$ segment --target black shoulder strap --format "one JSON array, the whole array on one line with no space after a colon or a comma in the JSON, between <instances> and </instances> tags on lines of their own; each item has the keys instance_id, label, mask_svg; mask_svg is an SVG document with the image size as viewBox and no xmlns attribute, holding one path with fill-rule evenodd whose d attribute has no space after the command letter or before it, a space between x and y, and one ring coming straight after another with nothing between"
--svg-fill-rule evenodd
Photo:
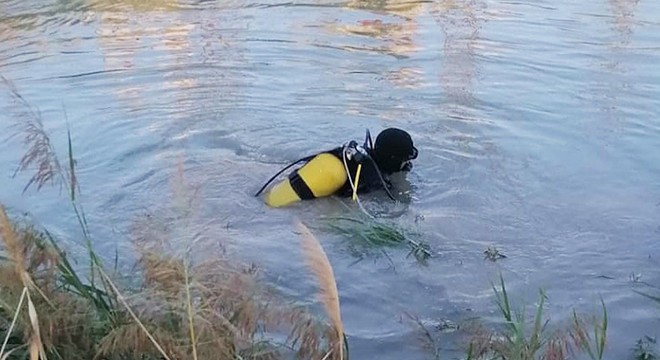
<instances>
[{"instance_id":1,"label":"black shoulder strap","mask_svg":"<svg viewBox=\"0 0 660 360\"><path fill-rule=\"evenodd\" d=\"M299 159L289 164L285 167L279 171L268 180L254 196L259 196L263 191L275 178L288 169L293 166L299 163L308 161L318 155L319 154L313 154L315 155L310 155Z\"/></svg>"},{"instance_id":2,"label":"black shoulder strap","mask_svg":"<svg viewBox=\"0 0 660 360\"><path fill-rule=\"evenodd\" d=\"M289 164L285 167L279 171L268 180L262 187L254 196L259 196L268 185L276 178L285 171L291 167L297 164L302 162L306 162L312 159L318 155L324 153L334 153L338 151L338 154L342 154L341 153L340 147L327 151L318 152L318 153L301 158ZM342 155L337 155L338 157Z\"/></svg>"}]
</instances>

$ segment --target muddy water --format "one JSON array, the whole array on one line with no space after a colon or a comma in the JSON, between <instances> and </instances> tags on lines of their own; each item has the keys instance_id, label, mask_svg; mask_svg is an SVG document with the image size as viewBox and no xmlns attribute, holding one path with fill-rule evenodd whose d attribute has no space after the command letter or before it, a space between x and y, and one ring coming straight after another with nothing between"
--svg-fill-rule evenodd
<instances>
[{"instance_id":1,"label":"muddy water","mask_svg":"<svg viewBox=\"0 0 660 360\"><path fill-rule=\"evenodd\" d=\"M660 158L660 3L649 1L430 1L266 2L230 1L1 1L0 6L0 74L12 81L27 101L40 109L56 149L66 155L66 118L71 128L84 204L102 254L129 253L128 228L136 214L168 202L177 161L184 159L187 180L198 187L202 212L198 227L214 234L233 254L262 266L265 276L293 299L314 304L314 286L303 266L290 219L299 217L314 227L321 216L345 211L340 201L329 199L271 211L251 194L281 166L302 156L362 137L366 127L374 133L391 125L409 130L421 152L413 171L397 185L408 193L403 205L395 207L381 193L363 197L367 208L390 215L396 223L413 229L438 252L426 268L418 265L401 250L390 251L391 262L375 255L358 262L336 235L318 232L335 269L352 356L359 359L429 359L417 345L417 330L404 319L407 311L431 325L442 320L457 322L476 317L488 322L497 318L489 283L502 271L517 302L533 304L539 286L548 292L548 314L559 324L566 321L572 309L595 314L601 296L609 308L610 334L607 359L625 359L637 338L658 333L659 309L632 291L648 283L660 286ZM1 200L12 208L31 211L38 220L65 237L76 229L75 220L56 190L22 193L27 176L11 177L24 150L14 127L17 111L4 86L0 95L2 140L0 144ZM457 354L459 333L437 333L445 359ZM508 257L496 263L483 260L483 251L493 245Z\"/></svg>"}]
</instances>

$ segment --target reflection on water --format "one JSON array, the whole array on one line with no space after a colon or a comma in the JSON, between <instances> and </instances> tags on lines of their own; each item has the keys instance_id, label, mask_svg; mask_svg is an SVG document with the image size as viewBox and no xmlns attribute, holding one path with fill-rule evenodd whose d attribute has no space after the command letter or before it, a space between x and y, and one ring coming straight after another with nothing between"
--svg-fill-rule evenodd
<instances>
[{"instance_id":1,"label":"reflection on water","mask_svg":"<svg viewBox=\"0 0 660 360\"><path fill-rule=\"evenodd\" d=\"M383 46L371 48L369 50L403 58L407 57L414 52L418 51L418 45L414 43L414 38L418 29L416 18L422 12L425 7L426 3L414 1L396 0L382 0L378 1L358 0L353 0L346 3L346 7L354 9L367 10L385 15L394 15L395 21L390 22L386 19L363 19L352 25L342 25L338 26L338 30L357 35L368 36L378 39L385 43Z\"/></svg>"},{"instance_id":2,"label":"reflection on water","mask_svg":"<svg viewBox=\"0 0 660 360\"><path fill-rule=\"evenodd\" d=\"M140 13L145 13L157 11L175 11L180 9L179 0L98 0L89 0L90 10L101 12L114 12L131 13L135 12Z\"/></svg>"},{"instance_id":3,"label":"reflection on water","mask_svg":"<svg viewBox=\"0 0 660 360\"><path fill-rule=\"evenodd\" d=\"M617 46L625 46L630 44L633 32L632 28L635 23L635 10L640 0L608 0L608 6L614 18L612 22L613 28L619 35L619 40Z\"/></svg>"},{"instance_id":4,"label":"reflection on water","mask_svg":"<svg viewBox=\"0 0 660 360\"><path fill-rule=\"evenodd\" d=\"M635 23L635 10L639 0L609 0L606 5L607 10L611 13L611 17L604 17L610 30L610 34L601 46L607 49L607 53L597 60L598 71L591 84L592 99L595 108L599 109L598 118L595 125L598 130L605 133L618 132L626 127L627 119L632 109L621 109L620 97L635 93L635 82L632 77L629 58L634 55L635 49L630 47L633 35Z\"/></svg>"},{"instance_id":5,"label":"reflection on water","mask_svg":"<svg viewBox=\"0 0 660 360\"><path fill-rule=\"evenodd\" d=\"M29 7L23 2L18 1L12 2L8 1L6 2L0 1L0 43L11 44L14 46L16 51L8 54L0 53L0 66L6 66L17 64L32 62L44 58L51 48L49 39L44 36L36 36L32 38L28 35L37 29L40 23L38 16L28 13L23 13L24 9ZM38 6L35 6L34 11L39 11Z\"/></svg>"},{"instance_id":6,"label":"reflection on water","mask_svg":"<svg viewBox=\"0 0 660 360\"><path fill-rule=\"evenodd\" d=\"M453 0L439 3L435 6L432 12L435 19L440 26L445 36L442 55L443 61L441 65L440 77L439 81L442 87L455 116L470 119L471 115L466 113L467 109L474 105L473 85L479 73L479 66L476 56L476 44L479 40L479 35L482 24L485 20L484 13L485 3L477 0Z\"/></svg>"},{"instance_id":7,"label":"reflection on water","mask_svg":"<svg viewBox=\"0 0 660 360\"><path fill-rule=\"evenodd\" d=\"M161 83L162 90L176 90L177 95L182 90L194 88L197 82L193 77L185 75L185 68L192 52L189 36L196 26L179 18L178 5L176 0L148 1L93 1L91 9L99 12L97 36L102 53L105 71L130 70L119 75L115 93L119 99L129 104L131 109L139 109L144 107L145 92L152 84L147 83L141 84L131 81L131 72L136 66L156 69L164 67L158 63L167 64L168 68ZM146 52L161 54L141 64L136 64L137 57Z\"/></svg>"},{"instance_id":8,"label":"reflection on water","mask_svg":"<svg viewBox=\"0 0 660 360\"><path fill-rule=\"evenodd\" d=\"M419 28L417 17L422 14L427 7L427 3L419 1L393 0L380 0L376 1L366 0L352 0L344 4L348 9L367 10L374 15L386 15L391 16L383 19L378 17L363 19L351 24L335 24L335 30L343 33L368 37L379 40L384 45L378 46L355 48L351 49L369 51L390 55L400 59L405 59L420 50L419 45L414 42ZM422 69L418 67L403 66L392 70L384 77L396 86L404 88L418 88L422 83Z\"/></svg>"},{"instance_id":9,"label":"reflection on water","mask_svg":"<svg viewBox=\"0 0 660 360\"><path fill-rule=\"evenodd\" d=\"M424 50L421 45L420 22L428 12L429 3L424 1L388 0L375 1L367 0L352 0L342 4L345 16L327 22L325 28L332 34L347 35L342 37L334 37L340 41L325 45L348 52L358 52L365 55L385 55L378 67L364 66L368 62L367 57L355 61L352 71L373 75L378 83L368 86L358 83L354 90L363 93L358 97L349 98L346 104L346 113L350 115L375 115L382 120L400 122L411 116L412 109L405 98L411 94L407 92L429 86L424 69L420 64L420 58ZM375 90L385 83L392 86L392 94ZM369 101L370 112L365 111L365 100Z\"/></svg>"},{"instance_id":10,"label":"reflection on water","mask_svg":"<svg viewBox=\"0 0 660 360\"><path fill-rule=\"evenodd\" d=\"M168 120L181 120L177 126L184 133L198 121L206 120L199 115L211 114L218 115L230 109L235 98L242 76L235 71L235 64L241 61L242 51L233 39L237 29L232 29L233 23L220 12L207 12L196 15L181 11L182 5L177 0L125 1L120 2L92 0L90 7L98 13L97 39L103 58L104 70L111 72L114 79L112 86L114 94L130 112L145 114L149 111L164 111ZM155 129L166 127L163 122L151 122ZM218 86L223 91L213 92L214 102L208 91ZM206 71L209 76L199 76L200 71Z\"/></svg>"},{"instance_id":11,"label":"reflection on water","mask_svg":"<svg viewBox=\"0 0 660 360\"><path fill-rule=\"evenodd\" d=\"M449 133L458 151L448 156L459 162L470 161L474 158L488 158L490 168L500 167L498 160L492 156L497 153L497 148L493 140L483 132L483 125L489 122L488 114L478 107L475 92L480 90L481 63L479 59L485 46L481 37L482 28L489 17L486 12L487 4L480 0L453 0L435 4L431 12L434 20L439 26L444 36L440 55L438 83L442 90L443 100L438 106L449 121L442 122L439 127ZM458 198L465 194L457 194Z\"/></svg>"}]
</instances>

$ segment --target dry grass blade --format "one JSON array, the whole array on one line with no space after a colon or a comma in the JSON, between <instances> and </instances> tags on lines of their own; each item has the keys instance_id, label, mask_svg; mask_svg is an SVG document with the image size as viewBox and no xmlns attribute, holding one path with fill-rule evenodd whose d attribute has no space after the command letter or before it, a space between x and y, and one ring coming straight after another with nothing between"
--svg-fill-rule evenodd
<instances>
[{"instance_id":1,"label":"dry grass blade","mask_svg":"<svg viewBox=\"0 0 660 360\"><path fill-rule=\"evenodd\" d=\"M191 343L193 354L193 359L196 360L198 359L197 352L197 338L195 333L193 305L192 302L190 288L191 285L187 266L185 266L185 277L186 299L186 304L188 316L189 328L189 334L191 339Z\"/></svg>"},{"instance_id":2,"label":"dry grass blade","mask_svg":"<svg viewBox=\"0 0 660 360\"><path fill-rule=\"evenodd\" d=\"M3 206L0 205L0 233L4 241L6 249L10 257L14 264L14 269L16 276L21 279L26 293L28 304L28 312L32 329L29 341L29 350L31 359L40 359L47 360L47 358L40 334L40 330L37 312L30 295L29 289L38 289L27 270L28 267L24 252L24 248L15 232ZM47 300L44 294L40 292L43 297ZM19 310L21 308L17 308L17 315Z\"/></svg>"},{"instance_id":3,"label":"dry grass blade","mask_svg":"<svg viewBox=\"0 0 660 360\"><path fill-rule=\"evenodd\" d=\"M16 276L20 278L26 288L27 287L33 284L31 278L26 270L27 264L24 254L22 245L14 231L6 212L4 206L0 205L0 234L5 242L6 251L14 265L15 272Z\"/></svg>"},{"instance_id":4,"label":"dry grass blade","mask_svg":"<svg viewBox=\"0 0 660 360\"><path fill-rule=\"evenodd\" d=\"M332 349L330 350L326 353L326 355L320 360L328 360L331 355L332 355L333 351Z\"/></svg>"},{"instance_id":5,"label":"dry grass blade","mask_svg":"<svg viewBox=\"0 0 660 360\"><path fill-rule=\"evenodd\" d=\"M343 353L344 347L343 341L344 337L343 325L341 319L340 307L338 291L332 267L320 243L307 227L301 221L296 221L296 226L301 235L301 247L304 253L306 260L308 266L316 276L319 286L319 296L331 321L331 322L337 333L336 343L338 346L339 359L344 359Z\"/></svg>"},{"instance_id":6,"label":"dry grass blade","mask_svg":"<svg viewBox=\"0 0 660 360\"><path fill-rule=\"evenodd\" d=\"M417 327L421 330L423 335L421 339L425 347L432 351L436 360L440 359L440 351L439 353L440 346L436 342L435 338L432 335L428 328L418 316L413 315L406 312L405 314L410 320L414 322Z\"/></svg>"},{"instance_id":7,"label":"dry grass blade","mask_svg":"<svg viewBox=\"0 0 660 360\"><path fill-rule=\"evenodd\" d=\"M28 305L28 312L32 329L32 333L29 340L29 350L31 359L36 360L40 358L44 360L48 360L46 354L40 333L40 329L38 317L36 309L28 291L27 293Z\"/></svg>"},{"instance_id":8,"label":"dry grass blade","mask_svg":"<svg viewBox=\"0 0 660 360\"><path fill-rule=\"evenodd\" d=\"M5 210L4 206L0 205L0 235L4 241L6 249L6 251L14 265L15 274L21 281L25 287L32 290L36 290L49 305L53 306L51 302L41 290L34 283L28 271L29 266L24 251L24 244L19 240L19 236L16 234L9 218Z\"/></svg>"},{"instance_id":9,"label":"dry grass blade","mask_svg":"<svg viewBox=\"0 0 660 360\"><path fill-rule=\"evenodd\" d=\"M7 360L11 354L17 351L23 347L24 346L19 346L9 351L3 355L0 352L0 360Z\"/></svg>"},{"instance_id":10,"label":"dry grass blade","mask_svg":"<svg viewBox=\"0 0 660 360\"><path fill-rule=\"evenodd\" d=\"M161 354L166 360L171 360L170 358L163 349L153 336L140 320L131 308L124 297L103 269L99 267L98 270L101 275L109 285L115 293L119 299L131 316L136 322L147 336L152 343Z\"/></svg>"},{"instance_id":11,"label":"dry grass blade","mask_svg":"<svg viewBox=\"0 0 660 360\"><path fill-rule=\"evenodd\" d=\"M20 310L24 301L28 288L24 287L17 306L16 308L16 312L13 318L10 326L7 332L6 336L0 349L0 360L5 358L13 351L11 351L6 354L4 352L9 339L12 333L20 313Z\"/></svg>"}]
</instances>

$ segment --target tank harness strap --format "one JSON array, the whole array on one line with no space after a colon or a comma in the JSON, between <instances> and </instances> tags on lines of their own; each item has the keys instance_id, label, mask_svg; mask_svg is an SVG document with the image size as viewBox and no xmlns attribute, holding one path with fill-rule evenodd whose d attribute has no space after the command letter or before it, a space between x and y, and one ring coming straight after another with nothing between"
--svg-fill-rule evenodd
<instances>
[{"instance_id":1,"label":"tank harness strap","mask_svg":"<svg viewBox=\"0 0 660 360\"><path fill-rule=\"evenodd\" d=\"M295 192L300 198L302 200L307 200L314 199L315 195L302 178L299 174L297 169L289 175L289 181L292 188Z\"/></svg>"},{"instance_id":2,"label":"tank harness strap","mask_svg":"<svg viewBox=\"0 0 660 360\"><path fill-rule=\"evenodd\" d=\"M254 196L259 196L274 179L289 168L301 162L308 161L318 155L319 154L313 154L315 155L310 155L299 159L289 164L285 167L280 170L268 180Z\"/></svg>"}]
</instances>

